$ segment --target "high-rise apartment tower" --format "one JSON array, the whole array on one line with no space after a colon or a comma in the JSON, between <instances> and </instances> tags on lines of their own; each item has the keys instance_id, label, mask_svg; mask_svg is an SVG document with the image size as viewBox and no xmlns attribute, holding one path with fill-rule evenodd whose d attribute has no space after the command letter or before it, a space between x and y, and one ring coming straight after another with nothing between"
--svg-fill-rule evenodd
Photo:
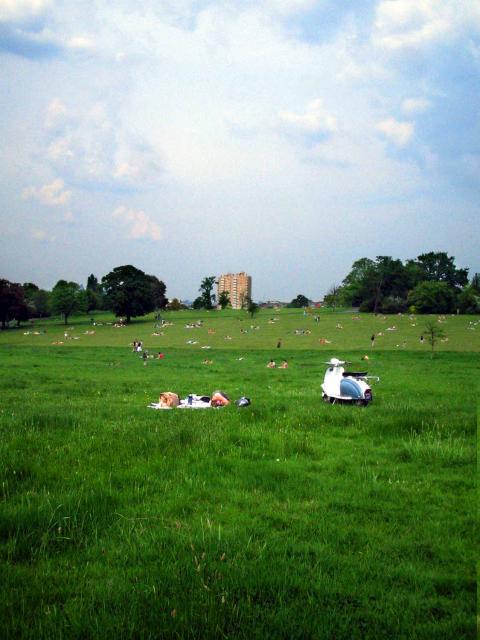
<instances>
[{"instance_id":1,"label":"high-rise apartment tower","mask_svg":"<svg viewBox=\"0 0 480 640\"><path fill-rule=\"evenodd\" d=\"M244 272L242 272L235 274L226 274L219 276L217 283L217 300L221 293L225 291L229 293L230 302L233 309L241 309L246 301L251 298L252 284L252 278Z\"/></svg>"}]
</instances>

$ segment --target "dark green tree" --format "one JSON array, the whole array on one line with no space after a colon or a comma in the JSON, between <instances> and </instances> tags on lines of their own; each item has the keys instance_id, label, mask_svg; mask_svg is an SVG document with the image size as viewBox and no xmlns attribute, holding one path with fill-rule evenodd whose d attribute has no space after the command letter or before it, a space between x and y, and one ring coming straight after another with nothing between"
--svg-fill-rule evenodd
<instances>
[{"instance_id":1,"label":"dark green tree","mask_svg":"<svg viewBox=\"0 0 480 640\"><path fill-rule=\"evenodd\" d=\"M98 280L94 274L90 274L87 280L86 289L87 311L90 312L99 309L103 308L103 289L101 284Z\"/></svg>"},{"instance_id":2,"label":"dark green tree","mask_svg":"<svg viewBox=\"0 0 480 640\"><path fill-rule=\"evenodd\" d=\"M50 298L50 304L53 313L63 315L65 325L68 325L68 318L74 313L82 311L86 311L87 304L85 291L76 282L68 282L64 280L59 280L52 290Z\"/></svg>"},{"instance_id":3,"label":"dark green tree","mask_svg":"<svg viewBox=\"0 0 480 640\"><path fill-rule=\"evenodd\" d=\"M299 294L286 306L289 308L303 308L308 306L309 304L309 299L305 296L303 294Z\"/></svg>"},{"instance_id":4,"label":"dark green tree","mask_svg":"<svg viewBox=\"0 0 480 640\"><path fill-rule=\"evenodd\" d=\"M50 294L47 290L40 289L33 295L33 302L35 310L36 316L41 318L46 317L50 315Z\"/></svg>"},{"instance_id":5,"label":"dark green tree","mask_svg":"<svg viewBox=\"0 0 480 640\"><path fill-rule=\"evenodd\" d=\"M150 283L151 287L154 305L156 310L165 310L168 300L165 294L166 292L166 286L163 281L159 280L156 276L150 275L146 275Z\"/></svg>"},{"instance_id":6,"label":"dark green tree","mask_svg":"<svg viewBox=\"0 0 480 640\"><path fill-rule=\"evenodd\" d=\"M450 257L444 252L428 252L417 257L416 261L421 271L421 280L425 281L444 282L455 288L461 288L468 284L468 268L458 269L455 267L454 257Z\"/></svg>"},{"instance_id":7,"label":"dark green tree","mask_svg":"<svg viewBox=\"0 0 480 640\"><path fill-rule=\"evenodd\" d=\"M228 291L222 291L219 295L218 299L218 303L222 310L226 308L230 303L230 295Z\"/></svg>"},{"instance_id":8,"label":"dark green tree","mask_svg":"<svg viewBox=\"0 0 480 640\"><path fill-rule=\"evenodd\" d=\"M448 283L444 282L423 281L418 284L408 296L408 304L414 307L416 312L421 313L450 313L455 311L455 291Z\"/></svg>"},{"instance_id":9,"label":"dark green tree","mask_svg":"<svg viewBox=\"0 0 480 640\"><path fill-rule=\"evenodd\" d=\"M361 311L372 311L376 313L380 310L384 298L406 299L408 290L405 273L405 268L400 260L393 259L389 256L377 256L375 262L365 257L353 263L352 269L343 282L342 293L346 303L355 306L360 306Z\"/></svg>"},{"instance_id":10,"label":"dark green tree","mask_svg":"<svg viewBox=\"0 0 480 640\"><path fill-rule=\"evenodd\" d=\"M480 292L477 291L471 286L463 289L457 296L456 305L460 312L464 314L476 314L480 313Z\"/></svg>"},{"instance_id":11,"label":"dark green tree","mask_svg":"<svg viewBox=\"0 0 480 640\"><path fill-rule=\"evenodd\" d=\"M125 317L127 323L130 323L132 317L142 316L155 310L155 301L154 294L152 290L152 277L147 275L142 271L131 265L118 266L102 278L102 282L105 292L105 300L107 307L114 312L117 317Z\"/></svg>"},{"instance_id":12,"label":"dark green tree","mask_svg":"<svg viewBox=\"0 0 480 640\"><path fill-rule=\"evenodd\" d=\"M259 305L256 303L250 298L246 298L246 308L251 317L252 319L259 310Z\"/></svg>"},{"instance_id":13,"label":"dark green tree","mask_svg":"<svg viewBox=\"0 0 480 640\"><path fill-rule=\"evenodd\" d=\"M201 308L212 309L214 303L215 297L212 293L213 288L216 279L215 276L209 276L204 278L203 279L199 289L201 301L202 301Z\"/></svg>"},{"instance_id":14,"label":"dark green tree","mask_svg":"<svg viewBox=\"0 0 480 640\"><path fill-rule=\"evenodd\" d=\"M370 283L372 279L375 267L374 261L365 257L354 262L350 271L343 281L342 289L344 301L346 305L357 306L361 305L364 301L372 298Z\"/></svg>"},{"instance_id":15,"label":"dark green tree","mask_svg":"<svg viewBox=\"0 0 480 640\"><path fill-rule=\"evenodd\" d=\"M480 294L480 273L475 273L472 278L470 285L472 289L476 292Z\"/></svg>"},{"instance_id":16,"label":"dark green tree","mask_svg":"<svg viewBox=\"0 0 480 640\"><path fill-rule=\"evenodd\" d=\"M9 321L17 318L23 311L26 306L23 289L19 283L13 283L5 279L0 279L0 318L2 329L6 329L7 325Z\"/></svg>"}]
</instances>

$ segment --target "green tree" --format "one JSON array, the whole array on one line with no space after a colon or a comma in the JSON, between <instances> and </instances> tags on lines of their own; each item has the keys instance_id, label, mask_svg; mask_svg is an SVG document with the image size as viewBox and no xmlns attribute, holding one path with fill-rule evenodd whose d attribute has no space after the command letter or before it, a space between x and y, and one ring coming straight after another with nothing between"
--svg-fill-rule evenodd
<instances>
[{"instance_id":1,"label":"green tree","mask_svg":"<svg viewBox=\"0 0 480 640\"><path fill-rule=\"evenodd\" d=\"M103 294L103 287L94 274L90 274L87 280L86 290L87 310L89 312L99 309L102 309L104 305Z\"/></svg>"},{"instance_id":2,"label":"green tree","mask_svg":"<svg viewBox=\"0 0 480 640\"><path fill-rule=\"evenodd\" d=\"M375 266L374 260L364 257L354 262L348 275L344 278L342 287L344 300L346 305L358 306L367 299L372 298L371 289L369 285Z\"/></svg>"},{"instance_id":3,"label":"green tree","mask_svg":"<svg viewBox=\"0 0 480 640\"><path fill-rule=\"evenodd\" d=\"M148 275L146 276L150 283L153 298L154 308L157 310L163 310L167 307L168 300L166 296L166 286L163 281L159 280L156 276Z\"/></svg>"},{"instance_id":4,"label":"green tree","mask_svg":"<svg viewBox=\"0 0 480 640\"><path fill-rule=\"evenodd\" d=\"M45 317L49 315L49 299L50 295L48 291L41 289L33 283L27 282L22 285L24 293L25 301L29 309L30 317Z\"/></svg>"},{"instance_id":5,"label":"green tree","mask_svg":"<svg viewBox=\"0 0 480 640\"><path fill-rule=\"evenodd\" d=\"M228 291L222 291L219 295L218 299L218 303L222 310L226 308L230 303L230 295Z\"/></svg>"},{"instance_id":6,"label":"green tree","mask_svg":"<svg viewBox=\"0 0 480 640\"><path fill-rule=\"evenodd\" d=\"M246 301L246 308L251 317L252 319L259 310L259 305L252 300L251 298L247 298Z\"/></svg>"},{"instance_id":7,"label":"green tree","mask_svg":"<svg viewBox=\"0 0 480 640\"><path fill-rule=\"evenodd\" d=\"M416 262L420 269L421 275L420 280L434 282L444 282L455 288L461 288L468 284L468 268L459 269L455 266L454 257L450 257L444 252L428 252L418 256Z\"/></svg>"},{"instance_id":8,"label":"green tree","mask_svg":"<svg viewBox=\"0 0 480 640\"><path fill-rule=\"evenodd\" d=\"M342 288L336 284L332 284L328 290L324 297L324 304L335 309L340 299L342 292Z\"/></svg>"},{"instance_id":9,"label":"green tree","mask_svg":"<svg viewBox=\"0 0 480 640\"><path fill-rule=\"evenodd\" d=\"M408 296L408 304L414 306L418 313L452 313L455 309L455 293L451 286L445 282L433 282L425 281L419 283Z\"/></svg>"},{"instance_id":10,"label":"green tree","mask_svg":"<svg viewBox=\"0 0 480 640\"><path fill-rule=\"evenodd\" d=\"M40 289L33 295L33 302L35 310L37 317L46 317L50 315L50 294L47 290Z\"/></svg>"},{"instance_id":11,"label":"green tree","mask_svg":"<svg viewBox=\"0 0 480 640\"><path fill-rule=\"evenodd\" d=\"M439 339L441 339L444 335L443 330L433 321L429 321L425 326L425 334L427 335L427 339L431 346L432 356L433 358L435 347Z\"/></svg>"},{"instance_id":12,"label":"green tree","mask_svg":"<svg viewBox=\"0 0 480 640\"><path fill-rule=\"evenodd\" d=\"M472 286L464 288L458 295L456 302L457 307L461 313L466 314L475 314L480 313L480 292L477 292Z\"/></svg>"},{"instance_id":13,"label":"green tree","mask_svg":"<svg viewBox=\"0 0 480 640\"><path fill-rule=\"evenodd\" d=\"M475 273L472 278L470 285L472 289L476 292L480 294L480 273Z\"/></svg>"},{"instance_id":14,"label":"green tree","mask_svg":"<svg viewBox=\"0 0 480 640\"><path fill-rule=\"evenodd\" d=\"M68 282L64 280L59 280L52 290L50 298L50 303L53 313L63 315L65 325L68 325L68 319L74 312L86 311L86 295L84 290L76 282Z\"/></svg>"},{"instance_id":15,"label":"green tree","mask_svg":"<svg viewBox=\"0 0 480 640\"><path fill-rule=\"evenodd\" d=\"M131 265L123 265L115 268L101 279L105 292L105 300L107 307L114 312L117 317L125 316L127 323L130 323L132 317L142 316L155 310L155 298L152 289L152 277L147 275L142 271Z\"/></svg>"},{"instance_id":16,"label":"green tree","mask_svg":"<svg viewBox=\"0 0 480 640\"><path fill-rule=\"evenodd\" d=\"M309 306L309 299L305 296L303 294L299 294L286 306L289 308L303 308Z\"/></svg>"},{"instance_id":17,"label":"green tree","mask_svg":"<svg viewBox=\"0 0 480 640\"><path fill-rule=\"evenodd\" d=\"M169 310L174 311L178 311L184 309L185 309L185 307L178 298L174 298L167 304L166 308Z\"/></svg>"},{"instance_id":18,"label":"green tree","mask_svg":"<svg viewBox=\"0 0 480 640\"><path fill-rule=\"evenodd\" d=\"M199 289L201 302L201 308L212 309L215 297L212 293L213 287L215 283L215 276L206 276L202 281Z\"/></svg>"},{"instance_id":19,"label":"green tree","mask_svg":"<svg viewBox=\"0 0 480 640\"><path fill-rule=\"evenodd\" d=\"M360 307L361 311L372 311L376 313L380 310L384 298L406 299L408 290L405 268L401 261L387 256L377 256L375 261L364 257L353 264L351 271L343 281L342 294L347 304Z\"/></svg>"}]
</instances>

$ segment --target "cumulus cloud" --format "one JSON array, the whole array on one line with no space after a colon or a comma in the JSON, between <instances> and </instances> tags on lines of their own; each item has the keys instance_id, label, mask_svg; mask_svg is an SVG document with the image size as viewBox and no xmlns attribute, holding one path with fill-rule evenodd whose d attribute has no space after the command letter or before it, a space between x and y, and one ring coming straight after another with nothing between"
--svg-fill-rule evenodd
<instances>
[{"instance_id":1,"label":"cumulus cloud","mask_svg":"<svg viewBox=\"0 0 480 640\"><path fill-rule=\"evenodd\" d=\"M93 49L94 43L92 39L86 36L73 36L66 43L69 48L79 50L88 50Z\"/></svg>"},{"instance_id":2,"label":"cumulus cloud","mask_svg":"<svg viewBox=\"0 0 480 640\"><path fill-rule=\"evenodd\" d=\"M307 11L313 8L318 4L318 0L263 0L263 2L255 3L258 6L268 11L276 12L282 15L286 16Z\"/></svg>"},{"instance_id":3,"label":"cumulus cloud","mask_svg":"<svg viewBox=\"0 0 480 640\"><path fill-rule=\"evenodd\" d=\"M0 0L0 22L5 22L9 21L16 22L35 17L41 14L52 5L52 0Z\"/></svg>"},{"instance_id":4,"label":"cumulus cloud","mask_svg":"<svg viewBox=\"0 0 480 640\"><path fill-rule=\"evenodd\" d=\"M67 179L94 184L108 188L125 187L143 188L155 182L162 173L159 160L152 147L138 136L134 137L127 132L120 121L108 112L114 110L99 102L84 111L69 109L60 98L56 98L48 105L45 122L47 136L45 156L57 173L64 175Z\"/></svg>"},{"instance_id":5,"label":"cumulus cloud","mask_svg":"<svg viewBox=\"0 0 480 640\"><path fill-rule=\"evenodd\" d=\"M454 38L473 29L478 31L480 27L480 5L475 2L460 3L456 0L382 0L377 6L373 33L372 37L374 44L390 50L397 50L420 47Z\"/></svg>"},{"instance_id":6,"label":"cumulus cloud","mask_svg":"<svg viewBox=\"0 0 480 640\"><path fill-rule=\"evenodd\" d=\"M128 238L137 239L145 238L157 241L161 239L162 235L160 226L153 221L144 211L131 209L125 206L119 206L113 213L113 217L121 222L128 230Z\"/></svg>"},{"instance_id":7,"label":"cumulus cloud","mask_svg":"<svg viewBox=\"0 0 480 640\"><path fill-rule=\"evenodd\" d=\"M318 98L309 102L304 113L299 114L294 112L286 111L282 111L278 114L280 122L287 128L308 134L328 134L337 130L337 119L327 111L324 106L322 98Z\"/></svg>"},{"instance_id":8,"label":"cumulus cloud","mask_svg":"<svg viewBox=\"0 0 480 640\"><path fill-rule=\"evenodd\" d=\"M42 203L49 206L57 206L66 204L70 199L71 195L71 191L64 190L64 182L60 179L53 180L54 181L39 188L29 187L24 190L22 196L24 199L33 198L37 199Z\"/></svg>"},{"instance_id":9,"label":"cumulus cloud","mask_svg":"<svg viewBox=\"0 0 480 640\"><path fill-rule=\"evenodd\" d=\"M405 121L398 121L393 118L389 118L377 124L377 130L381 132L389 141L399 147L404 147L411 139L414 133L414 127L413 123Z\"/></svg>"},{"instance_id":10,"label":"cumulus cloud","mask_svg":"<svg viewBox=\"0 0 480 640\"><path fill-rule=\"evenodd\" d=\"M402 109L404 113L411 114L415 114L422 113L426 111L431 108L432 104L428 99L422 98L407 98L402 101Z\"/></svg>"}]
</instances>

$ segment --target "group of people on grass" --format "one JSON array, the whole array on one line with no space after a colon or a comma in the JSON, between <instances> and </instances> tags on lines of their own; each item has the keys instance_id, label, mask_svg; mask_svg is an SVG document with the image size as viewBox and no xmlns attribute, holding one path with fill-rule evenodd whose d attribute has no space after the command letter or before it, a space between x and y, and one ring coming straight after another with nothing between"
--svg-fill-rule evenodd
<instances>
[{"instance_id":1,"label":"group of people on grass","mask_svg":"<svg viewBox=\"0 0 480 640\"><path fill-rule=\"evenodd\" d=\"M190 394L183 399L177 393L169 391L160 394L158 403L151 403L148 408L159 409L174 409L172 408L186 409L219 408L227 406L231 403L230 398L224 391L219 390L212 392L211 396L205 395ZM234 403L239 407L249 406L250 400L243 396Z\"/></svg>"}]
</instances>

